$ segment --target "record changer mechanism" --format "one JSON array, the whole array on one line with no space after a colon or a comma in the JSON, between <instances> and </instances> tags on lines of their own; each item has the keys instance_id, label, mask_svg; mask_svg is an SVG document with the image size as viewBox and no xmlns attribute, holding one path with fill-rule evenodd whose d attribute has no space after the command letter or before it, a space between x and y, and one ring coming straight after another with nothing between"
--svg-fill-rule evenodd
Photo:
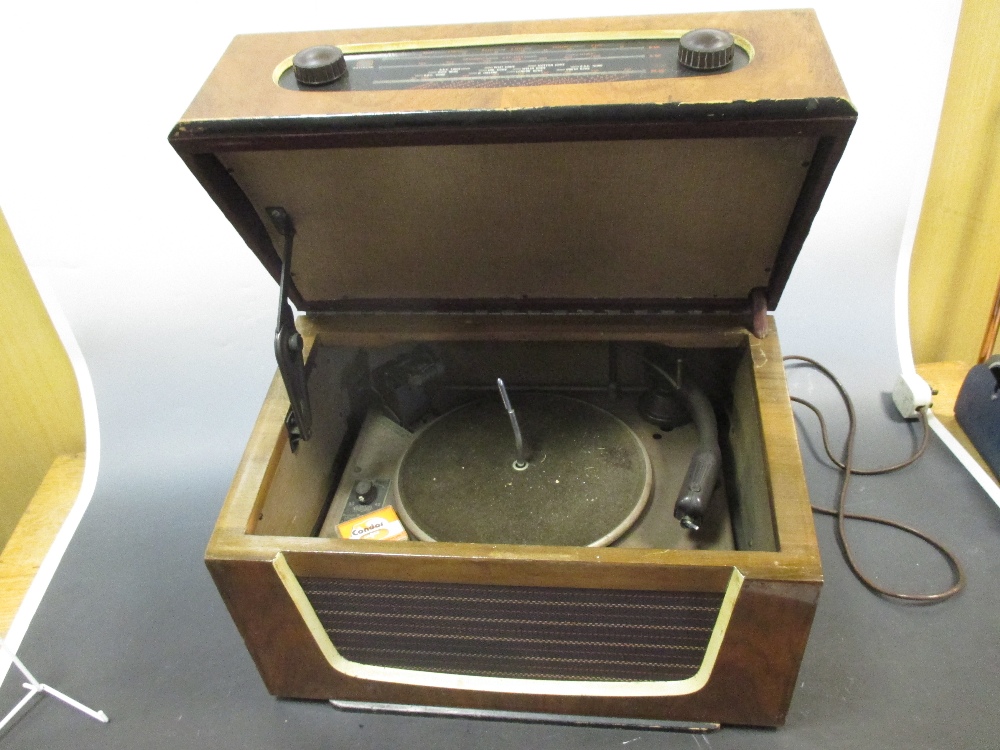
<instances>
[{"instance_id":1,"label":"record changer mechanism","mask_svg":"<svg viewBox=\"0 0 1000 750\"><path fill-rule=\"evenodd\" d=\"M683 362L663 347L607 345L607 379L603 384L541 384L465 383L450 381L444 359L429 345L420 345L393 357L369 371L354 398L372 401L336 490L321 535L334 536L339 525L388 505L395 507L408 531L419 540L505 544L548 544L581 546L632 545L663 547L733 546L727 510L710 508L721 461L715 412L701 388L683 380ZM500 348L505 370L517 370L518 347L494 347L493 363ZM465 351L462 369L488 377L476 364L478 352ZM619 381L624 360L641 379L625 384ZM671 361L676 377L656 361ZM583 354L593 361L597 350Z\"/></svg>"}]
</instances>

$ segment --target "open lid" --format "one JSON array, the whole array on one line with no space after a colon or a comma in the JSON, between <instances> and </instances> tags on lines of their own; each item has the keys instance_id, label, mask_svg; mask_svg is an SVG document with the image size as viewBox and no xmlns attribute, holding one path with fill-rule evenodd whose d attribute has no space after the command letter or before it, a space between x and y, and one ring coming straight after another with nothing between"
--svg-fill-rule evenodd
<instances>
[{"instance_id":1,"label":"open lid","mask_svg":"<svg viewBox=\"0 0 1000 750\"><path fill-rule=\"evenodd\" d=\"M272 276L279 277L287 243L268 211L282 208L295 232L288 295L304 311L425 310L599 310L746 311L751 295L775 307L857 117L812 11L777 11L237 36L169 139ZM337 45L343 56L313 84L296 81L292 56L315 45ZM718 34L698 48L684 32L705 28L722 29L732 35L732 48ZM307 60L299 67L302 79L314 73Z\"/></svg>"}]
</instances>

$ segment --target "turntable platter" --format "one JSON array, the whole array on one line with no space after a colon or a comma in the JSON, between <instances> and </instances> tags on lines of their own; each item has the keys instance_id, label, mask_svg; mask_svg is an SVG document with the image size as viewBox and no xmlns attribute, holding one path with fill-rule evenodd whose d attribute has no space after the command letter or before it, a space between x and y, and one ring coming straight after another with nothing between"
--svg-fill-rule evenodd
<instances>
[{"instance_id":1,"label":"turntable platter","mask_svg":"<svg viewBox=\"0 0 1000 750\"><path fill-rule=\"evenodd\" d=\"M646 450L632 430L618 418L596 406L577 399L547 394L524 394L517 397L515 408L532 455L525 469L515 468L517 457L510 420L498 397L475 402L446 413L419 432L400 462L395 486L397 511L413 536L428 541L595 546L608 545L631 527L647 503L652 485L652 469Z\"/></svg>"}]
</instances>

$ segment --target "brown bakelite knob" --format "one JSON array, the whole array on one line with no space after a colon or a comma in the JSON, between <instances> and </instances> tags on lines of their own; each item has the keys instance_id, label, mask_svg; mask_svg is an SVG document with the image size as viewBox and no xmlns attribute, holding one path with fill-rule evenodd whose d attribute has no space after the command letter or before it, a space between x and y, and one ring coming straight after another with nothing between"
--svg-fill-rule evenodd
<instances>
[{"instance_id":1,"label":"brown bakelite knob","mask_svg":"<svg viewBox=\"0 0 1000 750\"><path fill-rule=\"evenodd\" d=\"M324 45L306 48L295 55L293 59L293 68L296 81L300 84L311 86L317 86L332 83L347 73L347 67L343 52L337 47Z\"/></svg>"},{"instance_id":2,"label":"brown bakelite knob","mask_svg":"<svg viewBox=\"0 0 1000 750\"><path fill-rule=\"evenodd\" d=\"M725 31L714 29L696 29L685 34L679 39L678 61L681 65L687 68L700 71L718 70L730 64L734 58L735 41L733 36Z\"/></svg>"}]
</instances>

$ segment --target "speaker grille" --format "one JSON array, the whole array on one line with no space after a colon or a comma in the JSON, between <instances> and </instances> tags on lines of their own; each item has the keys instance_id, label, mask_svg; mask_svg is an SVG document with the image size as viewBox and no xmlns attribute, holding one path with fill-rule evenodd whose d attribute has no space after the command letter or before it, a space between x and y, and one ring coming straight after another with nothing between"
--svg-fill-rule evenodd
<instances>
[{"instance_id":1,"label":"speaker grille","mask_svg":"<svg viewBox=\"0 0 1000 750\"><path fill-rule=\"evenodd\" d=\"M691 677L700 667L724 594L577 589L316 578L303 578L299 581L336 649L347 659L361 664L457 674L543 679L621 681L670 681Z\"/></svg>"}]
</instances>

